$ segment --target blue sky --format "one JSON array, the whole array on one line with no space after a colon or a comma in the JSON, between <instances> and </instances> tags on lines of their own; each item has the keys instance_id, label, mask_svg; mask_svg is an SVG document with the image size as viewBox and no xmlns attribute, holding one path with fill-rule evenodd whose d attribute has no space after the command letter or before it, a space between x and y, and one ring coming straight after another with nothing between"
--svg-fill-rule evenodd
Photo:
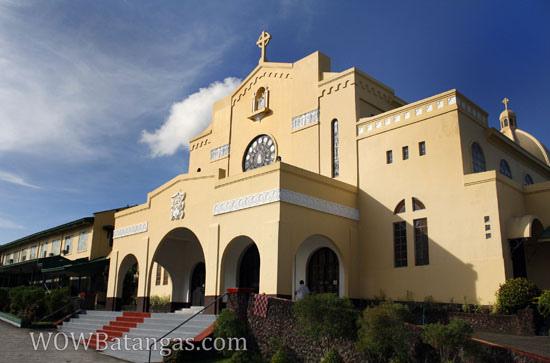
<instances>
[{"instance_id":1,"label":"blue sky","mask_svg":"<svg viewBox=\"0 0 550 363\"><path fill-rule=\"evenodd\" d=\"M491 125L497 127L502 97L507 96L518 116L518 125L550 146L550 118L546 110L550 96L550 1L515 1L468 0L456 1L306 1L44 1L0 0L0 243L103 210L145 201L146 193L187 169L186 139L207 122L209 101L226 93L256 65L260 53L254 42L263 28L273 35L268 51L269 60L292 62L316 50L331 56L333 71L355 66L394 88L400 97L410 102L453 88L459 90L489 113Z\"/></svg>"}]
</instances>

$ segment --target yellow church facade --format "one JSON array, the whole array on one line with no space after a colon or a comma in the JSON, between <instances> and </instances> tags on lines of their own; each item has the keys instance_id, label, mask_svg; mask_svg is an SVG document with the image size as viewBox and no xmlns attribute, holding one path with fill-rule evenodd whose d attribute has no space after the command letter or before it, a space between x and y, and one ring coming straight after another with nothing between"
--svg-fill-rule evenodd
<instances>
[{"instance_id":1,"label":"yellow church facade","mask_svg":"<svg viewBox=\"0 0 550 363\"><path fill-rule=\"evenodd\" d=\"M490 304L499 285L513 276L527 276L541 287L550 288L550 275L545 261L550 261L550 240L547 228L550 224L550 163L547 150L536 138L517 128L516 116L507 105L501 117L501 131L488 127L489 114L454 89L410 104L399 98L392 89L354 67L337 73L331 70L329 57L317 52L293 63L269 62L265 50L271 36L264 31L257 42L262 51L258 65L230 95L214 103L211 125L189 142L189 170L147 194L146 203L116 212L107 291L107 305L115 310L133 302L138 310L147 310L151 296L168 296L174 308L206 304L232 287L244 287L273 296L291 298L302 279L312 292L332 292L355 299L370 299L383 296L391 299Z\"/></svg>"}]
</instances>

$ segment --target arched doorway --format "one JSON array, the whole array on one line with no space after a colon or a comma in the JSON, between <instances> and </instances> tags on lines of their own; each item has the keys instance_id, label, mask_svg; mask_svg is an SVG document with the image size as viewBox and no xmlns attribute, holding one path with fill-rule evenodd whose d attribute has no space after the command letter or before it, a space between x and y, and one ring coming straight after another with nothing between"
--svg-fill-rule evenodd
<instances>
[{"instance_id":1,"label":"arched doorway","mask_svg":"<svg viewBox=\"0 0 550 363\"><path fill-rule=\"evenodd\" d=\"M313 293L339 293L339 262L336 253L327 247L322 247L312 254L309 259L307 269L307 283L309 290Z\"/></svg>"},{"instance_id":2,"label":"arched doorway","mask_svg":"<svg viewBox=\"0 0 550 363\"><path fill-rule=\"evenodd\" d=\"M346 295L346 276L344 260L340 250L335 242L326 236L317 234L308 237L299 245L294 258L293 292L297 289L301 280L304 281L312 293L318 293L329 292L338 294L340 296Z\"/></svg>"},{"instance_id":3,"label":"arched doorway","mask_svg":"<svg viewBox=\"0 0 550 363\"><path fill-rule=\"evenodd\" d=\"M191 296L190 301L192 306L204 306L205 286L205 276L206 272L204 263L200 261L195 267L191 276L190 291Z\"/></svg>"},{"instance_id":4,"label":"arched doorway","mask_svg":"<svg viewBox=\"0 0 550 363\"><path fill-rule=\"evenodd\" d=\"M222 260L222 281L223 283L221 287L222 291L228 288L242 287L243 288L252 288L255 292L259 292L260 280L260 255L258 247L252 239L246 236L239 236L232 239L225 249Z\"/></svg>"},{"instance_id":5,"label":"arched doorway","mask_svg":"<svg viewBox=\"0 0 550 363\"><path fill-rule=\"evenodd\" d=\"M139 278L139 267L137 259L134 255L127 255L121 263L119 268L117 296L120 296L120 308L123 310L136 310L137 306L137 301Z\"/></svg>"},{"instance_id":6,"label":"arched doorway","mask_svg":"<svg viewBox=\"0 0 550 363\"><path fill-rule=\"evenodd\" d=\"M257 294L259 291L260 263L260 257L258 249L254 243L246 249L241 258L239 269L238 282L238 287L245 288L252 288Z\"/></svg>"},{"instance_id":7,"label":"arched doorway","mask_svg":"<svg viewBox=\"0 0 550 363\"><path fill-rule=\"evenodd\" d=\"M163 238L157 247L153 256L151 266L149 273L149 297L154 296L164 296L169 295L170 299L170 309L175 310L188 307L194 304L192 300L197 298L197 303L204 302L205 267L205 259L201 243L196 235L190 230L186 228L176 228L167 233ZM163 279L159 278L157 271L153 268L156 264L160 265L165 271L162 275ZM197 295L193 293L199 285L202 290L202 294ZM196 282L196 286L192 285Z\"/></svg>"}]
</instances>

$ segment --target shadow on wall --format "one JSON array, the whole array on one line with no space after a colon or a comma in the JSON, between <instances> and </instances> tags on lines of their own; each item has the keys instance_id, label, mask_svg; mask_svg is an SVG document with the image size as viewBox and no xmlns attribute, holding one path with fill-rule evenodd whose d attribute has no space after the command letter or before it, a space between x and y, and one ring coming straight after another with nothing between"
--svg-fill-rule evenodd
<instances>
[{"instance_id":1,"label":"shadow on wall","mask_svg":"<svg viewBox=\"0 0 550 363\"><path fill-rule=\"evenodd\" d=\"M454 231L462 227L448 219L447 213L431 210L428 203L424 204L422 200L413 200L413 195L396 196L396 210L390 210L365 192L359 191L360 206L368 206L361 210L361 218L360 227L366 237L360 241L361 256L364 256L364 263L360 264L361 274L360 289L367 292L367 298L388 298L401 301L423 301L430 300L449 303L487 304L491 302L486 300L479 301L476 286L478 275L471 263L466 263L445 248L432 237L444 235L450 241L454 239ZM457 245L456 250L467 254L463 245ZM483 294L493 296L495 291L490 291ZM402 197L405 205L398 205Z\"/></svg>"}]
</instances>

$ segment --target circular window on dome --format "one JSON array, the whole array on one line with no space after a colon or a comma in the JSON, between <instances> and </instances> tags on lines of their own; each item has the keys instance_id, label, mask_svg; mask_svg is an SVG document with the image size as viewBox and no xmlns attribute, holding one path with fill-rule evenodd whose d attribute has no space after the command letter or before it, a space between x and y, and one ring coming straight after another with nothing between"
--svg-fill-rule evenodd
<instances>
[{"instance_id":1,"label":"circular window on dome","mask_svg":"<svg viewBox=\"0 0 550 363\"><path fill-rule=\"evenodd\" d=\"M268 165L272 163L276 160L276 156L277 152L275 143L272 138L267 135L260 135L253 140L248 146L243 160L243 170L245 171Z\"/></svg>"}]
</instances>

